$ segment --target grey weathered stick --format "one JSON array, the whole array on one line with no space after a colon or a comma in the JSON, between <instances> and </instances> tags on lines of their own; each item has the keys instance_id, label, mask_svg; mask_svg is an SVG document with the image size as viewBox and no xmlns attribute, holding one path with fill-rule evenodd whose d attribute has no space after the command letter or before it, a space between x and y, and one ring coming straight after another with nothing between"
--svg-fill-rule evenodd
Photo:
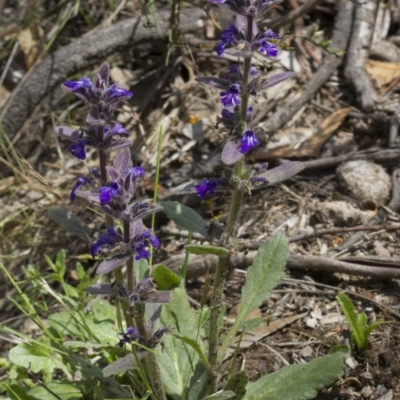
<instances>
[{"instance_id":1,"label":"grey weathered stick","mask_svg":"<svg viewBox=\"0 0 400 400\"><path fill-rule=\"evenodd\" d=\"M70 76L103 61L109 55L153 39L158 39L159 35L155 28L147 28L143 26L145 19L139 17L121 21L102 30L90 33L47 56L28 73L16 89L0 113L0 120L7 135L12 140L22 128L24 123L30 118L37 105L57 86L66 80ZM180 28L183 33L193 32L199 29L198 22L204 13L200 8L186 7L182 12ZM33 138L27 133L22 135L23 139L16 146L22 155L26 157L33 144L39 138ZM158 12L158 21L162 31L167 37L169 25L170 10Z\"/></svg>"},{"instance_id":2,"label":"grey weathered stick","mask_svg":"<svg viewBox=\"0 0 400 400\"><path fill-rule=\"evenodd\" d=\"M270 134L274 133L291 119L317 92L329 79L341 63L341 58L336 58L328 53L324 58L319 68L311 80L305 85L299 98L294 101L290 101L282 107L268 120L264 126ZM351 27L353 3L347 0L338 0L339 8L336 18L331 46L342 50L346 50Z\"/></svg>"},{"instance_id":3,"label":"grey weathered stick","mask_svg":"<svg viewBox=\"0 0 400 400\"><path fill-rule=\"evenodd\" d=\"M317 256L312 256L290 255L287 264L287 268L292 269L310 270L324 272L337 272L360 276L375 277L379 279L400 279L400 269L392 268L346 262L335 259ZM218 262L217 256L198 256L190 255L189 260L189 267L187 273L187 278L192 279L204 275L208 272L214 271ZM251 265L257 251L251 251L246 254L240 253L230 259L231 267L241 269L246 268ZM177 273L179 273L179 269L184 255L178 255L170 258L162 263L167 266Z\"/></svg>"},{"instance_id":4,"label":"grey weathered stick","mask_svg":"<svg viewBox=\"0 0 400 400\"><path fill-rule=\"evenodd\" d=\"M364 0L357 3L354 15L354 19L351 38L346 59L345 75L354 88L358 102L362 110L369 111L373 108L376 98L374 90L365 68L365 64L369 55L369 50L373 32L378 0Z\"/></svg>"}]
</instances>

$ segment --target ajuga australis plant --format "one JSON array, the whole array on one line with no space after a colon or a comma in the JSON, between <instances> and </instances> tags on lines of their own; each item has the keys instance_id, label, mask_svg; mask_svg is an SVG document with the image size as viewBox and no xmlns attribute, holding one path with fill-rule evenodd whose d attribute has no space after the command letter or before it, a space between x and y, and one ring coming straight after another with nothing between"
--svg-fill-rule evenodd
<instances>
[{"instance_id":1,"label":"ajuga australis plant","mask_svg":"<svg viewBox=\"0 0 400 400\"><path fill-rule=\"evenodd\" d=\"M136 201L135 194L138 182L145 173L143 167L131 165L129 132L119 123L110 123L117 104L134 96L131 92L109 82L110 67L107 63L101 66L95 77L65 82L62 88L91 105L84 128L56 126L57 134L71 141L70 153L81 160L85 160L89 149L96 149L99 166L78 177L71 189L70 200L85 199L91 206L104 214L104 223L93 230L66 208L50 210L51 217L70 232L87 241L91 256L99 261L95 273L102 275L101 281L93 284L82 269L80 275L86 292L94 296L107 296L115 307L114 318L102 319L100 311L94 302L92 308L96 321L81 304L51 318L52 329L58 332L58 336L40 325L72 372L64 368L65 375L72 381L78 365L87 383L81 391L88 398L135 398L204 400L209 399L310 399L315 397L318 389L335 381L344 370L343 351L305 364L286 367L249 384L245 372L222 374L221 363L235 351L231 346L237 333L245 328L246 317L263 303L283 277L288 251L288 241L281 232L260 247L248 272L242 290L241 307L234 324L221 335L223 291L230 267L230 259L243 249L237 236L239 212L255 187L265 186L266 190L275 183L288 179L304 168L303 162L289 162L269 171L267 164L247 165L245 155L260 145L263 132L252 119L256 99L260 92L296 75L290 71L269 76L252 64L253 54L258 51L267 60L277 58L280 36L269 29L260 31L256 22L277 2L269 0L208 0L236 13L236 22L222 31L216 51L219 56L233 55L239 60L217 76L197 77L198 82L218 89L221 114L217 119L216 128L223 127L222 167L214 175L193 186L193 190L201 198L223 194L229 202L229 212L225 224L207 223L193 210L177 202L168 201L157 204L149 200ZM193 310L184 291L188 256L182 268L181 278L162 265L151 272L147 264L151 247L159 247L161 243L155 233L144 225L142 218L162 210L177 224L189 231L196 231L205 238L202 244L188 243L185 255L215 255L218 259L209 304L205 287L200 311ZM27 367L26 360L22 362L20 356L22 349L18 347L10 356L18 365ZM105 336L105 328L115 333L113 341ZM65 268L54 267L61 281ZM75 354L65 351L67 347L77 350ZM90 380L96 370L95 383ZM60 341L66 334L69 340Z\"/></svg>"}]
</instances>

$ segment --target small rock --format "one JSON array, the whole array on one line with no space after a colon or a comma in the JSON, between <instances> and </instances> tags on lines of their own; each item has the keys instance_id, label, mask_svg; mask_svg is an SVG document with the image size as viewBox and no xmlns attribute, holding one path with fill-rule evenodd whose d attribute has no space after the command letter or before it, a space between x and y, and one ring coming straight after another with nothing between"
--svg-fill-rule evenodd
<instances>
[{"instance_id":1,"label":"small rock","mask_svg":"<svg viewBox=\"0 0 400 400\"><path fill-rule=\"evenodd\" d=\"M309 346L305 346L299 353L299 355L303 358L307 360L311 359L312 355L313 355L313 351L311 347Z\"/></svg>"},{"instance_id":2,"label":"small rock","mask_svg":"<svg viewBox=\"0 0 400 400\"><path fill-rule=\"evenodd\" d=\"M361 390L361 394L363 398L370 398L372 396L373 392L373 390L371 386L367 386L365 387Z\"/></svg>"},{"instance_id":3,"label":"small rock","mask_svg":"<svg viewBox=\"0 0 400 400\"><path fill-rule=\"evenodd\" d=\"M366 380L370 380L371 381L373 380L373 376L371 372L367 371L360 373L360 377Z\"/></svg>"},{"instance_id":4,"label":"small rock","mask_svg":"<svg viewBox=\"0 0 400 400\"><path fill-rule=\"evenodd\" d=\"M344 201L332 201L328 202L322 202L317 205L317 211L315 215L321 222L330 222L337 226L354 226L358 224L363 224L367 223L370 219L374 217L375 213L372 211L363 211L356 208L348 202Z\"/></svg>"},{"instance_id":5,"label":"small rock","mask_svg":"<svg viewBox=\"0 0 400 400\"><path fill-rule=\"evenodd\" d=\"M390 176L382 166L365 160L357 160L355 161L350 161L342 164L337 168L336 172L339 182L346 192L355 198L361 201L365 204L372 203L376 206L386 204L386 202L389 197L392 184Z\"/></svg>"}]
</instances>

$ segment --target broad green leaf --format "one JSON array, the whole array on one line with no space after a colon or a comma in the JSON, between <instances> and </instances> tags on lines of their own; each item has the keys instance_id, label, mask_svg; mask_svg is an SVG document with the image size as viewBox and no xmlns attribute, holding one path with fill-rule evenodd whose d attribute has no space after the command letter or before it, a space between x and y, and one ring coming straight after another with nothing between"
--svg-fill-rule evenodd
<instances>
[{"instance_id":1,"label":"broad green leaf","mask_svg":"<svg viewBox=\"0 0 400 400\"><path fill-rule=\"evenodd\" d=\"M230 256L230 252L226 249L222 247L218 247L209 245L186 245L185 248L188 252L193 254L200 255L205 255L210 254L215 255L219 257L228 257Z\"/></svg>"},{"instance_id":2,"label":"broad green leaf","mask_svg":"<svg viewBox=\"0 0 400 400\"><path fill-rule=\"evenodd\" d=\"M193 231L197 232L206 237L210 237L209 236L207 228L207 224L196 211L178 202L174 201L168 201L164 202L160 202L160 204L164 209L163 211L167 214L168 218L175 222L179 226L189 231Z\"/></svg>"},{"instance_id":3,"label":"broad green leaf","mask_svg":"<svg viewBox=\"0 0 400 400\"><path fill-rule=\"evenodd\" d=\"M224 400L233 399L234 396L235 398L235 394L233 391L229 390L223 390L225 391L220 391L204 398L201 400Z\"/></svg>"},{"instance_id":4,"label":"broad green leaf","mask_svg":"<svg viewBox=\"0 0 400 400\"><path fill-rule=\"evenodd\" d=\"M360 329L358 322L358 318L353 304L347 295L343 293L339 293L336 298L346 318L353 336L355 342L357 347L360 351L363 347L364 341L364 336L363 329Z\"/></svg>"},{"instance_id":5,"label":"broad green leaf","mask_svg":"<svg viewBox=\"0 0 400 400\"><path fill-rule=\"evenodd\" d=\"M337 379L341 377L346 367L344 361L345 353L337 352L336 353L316 359L306 364L293 365L284 367L278 371L265 376L258 380L247 385L247 392L243 400L275 400L279 399L286 400L300 400L315 399L320 389L334 383Z\"/></svg>"},{"instance_id":6,"label":"broad green leaf","mask_svg":"<svg viewBox=\"0 0 400 400\"><path fill-rule=\"evenodd\" d=\"M152 276L154 281L157 285L160 290L171 290L175 288L179 287L180 282L181 278L167 267L163 265L158 265L154 270Z\"/></svg>"},{"instance_id":7,"label":"broad green leaf","mask_svg":"<svg viewBox=\"0 0 400 400\"><path fill-rule=\"evenodd\" d=\"M63 346L67 347L78 348L83 348L94 349L94 348L98 349L110 347L109 345L96 343L79 341L65 341L63 344Z\"/></svg>"},{"instance_id":8,"label":"broad green leaf","mask_svg":"<svg viewBox=\"0 0 400 400\"><path fill-rule=\"evenodd\" d=\"M84 222L72 213L66 209L62 208L55 208L48 211L51 218L58 224L71 233L81 238L86 241L89 241L90 237L91 237L92 231Z\"/></svg>"},{"instance_id":9,"label":"broad green leaf","mask_svg":"<svg viewBox=\"0 0 400 400\"><path fill-rule=\"evenodd\" d=\"M110 364L102 370L104 377L107 377L121 373L123 373L134 368L137 364L137 360L133 354L129 354L125 356ZM144 355L146 354L142 354L142 358Z\"/></svg>"},{"instance_id":10,"label":"broad green leaf","mask_svg":"<svg viewBox=\"0 0 400 400\"><path fill-rule=\"evenodd\" d=\"M260 247L253 261L252 265L248 268L245 285L242 289L242 297L240 310L234 324L228 332L218 353L218 361L222 361L232 340L250 312L259 307L263 302L269 298L271 292L283 278L285 268L288 255L288 241L286 237L283 233L278 233L271 238L266 244Z\"/></svg>"},{"instance_id":11,"label":"broad green leaf","mask_svg":"<svg viewBox=\"0 0 400 400\"><path fill-rule=\"evenodd\" d=\"M46 374L50 374L53 373L54 369L59 368L65 371L65 366L60 355L49 348L35 344L22 343L10 349L9 356L10 360L15 364L28 369L34 373L42 372Z\"/></svg>"},{"instance_id":12,"label":"broad green leaf","mask_svg":"<svg viewBox=\"0 0 400 400\"><path fill-rule=\"evenodd\" d=\"M164 335L163 339L164 345L164 351L156 355L159 362L161 375L167 392L170 397L175 400L181 400L184 392L190 390L187 397L191 400L198 400L204 397L207 391L207 376L203 365L196 351L173 335ZM201 328L198 333L198 316L192 308L187 298L186 292L181 288L176 288L172 294L170 302L162 307L161 318L161 325L174 328L178 331L176 326L175 317L178 321L179 325L180 335L194 339L198 337L198 345L202 353L206 354L206 348L204 343L201 338L205 334Z\"/></svg>"},{"instance_id":13,"label":"broad green leaf","mask_svg":"<svg viewBox=\"0 0 400 400\"><path fill-rule=\"evenodd\" d=\"M30 397L36 399L57 400L78 400L82 399L82 395L87 391L84 384L80 382L72 383L63 383L53 382L46 385L51 391L57 395L56 397L44 387L38 385L29 391L29 395L33 397Z\"/></svg>"}]
</instances>

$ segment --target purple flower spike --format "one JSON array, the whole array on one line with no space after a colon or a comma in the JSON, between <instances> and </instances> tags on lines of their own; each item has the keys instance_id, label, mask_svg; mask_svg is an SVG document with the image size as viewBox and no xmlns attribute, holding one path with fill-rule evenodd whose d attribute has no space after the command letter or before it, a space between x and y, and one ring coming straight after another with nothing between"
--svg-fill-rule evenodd
<instances>
[{"instance_id":1,"label":"purple flower spike","mask_svg":"<svg viewBox=\"0 0 400 400\"><path fill-rule=\"evenodd\" d=\"M97 240L91 245L90 249L92 257L94 257L100 251L101 247L107 245L109 246L117 244L119 242L123 241L123 239L121 235L117 233L115 229L112 227L108 227L106 233L99 236Z\"/></svg>"},{"instance_id":2,"label":"purple flower spike","mask_svg":"<svg viewBox=\"0 0 400 400\"><path fill-rule=\"evenodd\" d=\"M76 157L81 160L85 160L86 158L85 146L88 144L89 144L89 140L85 139L81 139L76 143L71 144L69 148L72 155Z\"/></svg>"},{"instance_id":3,"label":"purple flower spike","mask_svg":"<svg viewBox=\"0 0 400 400\"><path fill-rule=\"evenodd\" d=\"M76 191L80 189L80 187L91 182L91 179L86 177L79 177L74 186L70 194L70 200L73 201L75 200L76 196Z\"/></svg>"},{"instance_id":4,"label":"purple flower spike","mask_svg":"<svg viewBox=\"0 0 400 400\"><path fill-rule=\"evenodd\" d=\"M263 40L259 48L259 52L263 54L268 57L276 57L278 53L278 50L277 45L271 43L266 40Z\"/></svg>"},{"instance_id":5,"label":"purple flower spike","mask_svg":"<svg viewBox=\"0 0 400 400\"><path fill-rule=\"evenodd\" d=\"M211 178L209 179L204 179L202 185L195 185L194 188L200 198L204 198L208 191L210 195L214 195L216 187L224 183L222 179L215 178Z\"/></svg>"},{"instance_id":6,"label":"purple flower spike","mask_svg":"<svg viewBox=\"0 0 400 400\"><path fill-rule=\"evenodd\" d=\"M244 133L241 139L240 140L240 145L241 143L240 149L241 153L245 154L246 153L252 149L260 144L253 131L249 129L244 132Z\"/></svg>"},{"instance_id":7,"label":"purple flower spike","mask_svg":"<svg viewBox=\"0 0 400 400\"><path fill-rule=\"evenodd\" d=\"M224 91L220 93L221 98L221 102L224 106L225 107L232 107L240 104L240 98L239 96L240 92L240 88L241 89L239 84L232 84L227 91Z\"/></svg>"},{"instance_id":8,"label":"purple flower spike","mask_svg":"<svg viewBox=\"0 0 400 400\"><path fill-rule=\"evenodd\" d=\"M100 188L99 191L99 195L100 203L103 204L107 204L111 201L112 197L114 197L118 196L118 192L119 186L117 182L112 181L107 184L107 185Z\"/></svg>"}]
</instances>

